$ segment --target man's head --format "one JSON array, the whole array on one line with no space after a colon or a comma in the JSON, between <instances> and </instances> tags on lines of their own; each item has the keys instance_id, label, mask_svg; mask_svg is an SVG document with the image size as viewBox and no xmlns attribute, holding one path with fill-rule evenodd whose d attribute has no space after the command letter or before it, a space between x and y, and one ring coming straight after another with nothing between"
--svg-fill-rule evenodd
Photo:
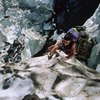
<instances>
[{"instance_id":1,"label":"man's head","mask_svg":"<svg viewBox=\"0 0 100 100\"><path fill-rule=\"evenodd\" d=\"M64 37L64 40L68 40L72 41L72 38L70 34L66 34Z\"/></svg>"},{"instance_id":2,"label":"man's head","mask_svg":"<svg viewBox=\"0 0 100 100\"><path fill-rule=\"evenodd\" d=\"M67 33L64 37L64 43L65 47L66 45L70 45L68 44L72 41L72 37L68 34Z\"/></svg>"}]
</instances>

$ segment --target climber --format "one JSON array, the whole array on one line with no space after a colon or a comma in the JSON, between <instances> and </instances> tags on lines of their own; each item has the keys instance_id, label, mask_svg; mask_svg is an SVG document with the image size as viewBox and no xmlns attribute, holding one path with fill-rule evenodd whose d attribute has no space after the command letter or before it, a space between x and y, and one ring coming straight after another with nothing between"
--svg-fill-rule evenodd
<instances>
[{"instance_id":1,"label":"climber","mask_svg":"<svg viewBox=\"0 0 100 100\"><path fill-rule=\"evenodd\" d=\"M65 60L66 60L73 57L75 54L76 41L77 41L79 37L78 30L77 32L76 28L73 28L69 29L67 33L65 35L63 39L58 41L55 45L50 46L48 49L50 52L50 56L49 54L48 59L51 59L52 57L56 52L56 50L62 50L66 55L66 57L63 57L60 59Z\"/></svg>"}]
</instances>

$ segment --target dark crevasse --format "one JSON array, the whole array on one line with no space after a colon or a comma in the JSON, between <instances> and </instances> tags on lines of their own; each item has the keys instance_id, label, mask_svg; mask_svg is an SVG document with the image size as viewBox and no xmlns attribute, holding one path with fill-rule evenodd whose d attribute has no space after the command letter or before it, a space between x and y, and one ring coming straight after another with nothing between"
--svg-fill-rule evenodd
<instances>
[{"instance_id":1,"label":"dark crevasse","mask_svg":"<svg viewBox=\"0 0 100 100\"><path fill-rule=\"evenodd\" d=\"M55 21L57 25L57 29L59 33L60 31L58 30L63 29L65 31L67 31L69 28L81 25L83 25L87 19L91 17L98 6L100 2L100 0L55 0L55 5L54 9L56 14L55 15Z\"/></svg>"}]
</instances>

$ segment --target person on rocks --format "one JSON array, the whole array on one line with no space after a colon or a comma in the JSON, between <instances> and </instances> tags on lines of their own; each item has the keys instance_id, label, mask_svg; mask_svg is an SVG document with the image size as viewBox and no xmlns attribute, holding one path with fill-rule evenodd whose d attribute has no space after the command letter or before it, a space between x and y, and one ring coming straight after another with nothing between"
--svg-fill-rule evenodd
<instances>
[{"instance_id":1,"label":"person on rocks","mask_svg":"<svg viewBox=\"0 0 100 100\"><path fill-rule=\"evenodd\" d=\"M60 59L65 60L66 60L70 58L74 57L75 53L76 41L77 41L79 37L79 33L78 32L75 28L72 28L68 30L68 31L62 40L59 40L56 44L49 47L48 48L49 52L50 51L49 57L48 55L48 59L52 59L52 57L56 52L56 50L60 50L64 52L66 55L66 57L63 57Z\"/></svg>"}]
</instances>

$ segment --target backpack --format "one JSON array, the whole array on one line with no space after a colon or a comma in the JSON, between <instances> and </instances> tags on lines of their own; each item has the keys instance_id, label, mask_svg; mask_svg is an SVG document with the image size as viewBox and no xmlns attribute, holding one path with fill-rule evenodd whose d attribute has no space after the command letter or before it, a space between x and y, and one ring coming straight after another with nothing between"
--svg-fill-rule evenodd
<instances>
[{"instance_id":1,"label":"backpack","mask_svg":"<svg viewBox=\"0 0 100 100\"><path fill-rule=\"evenodd\" d=\"M71 35L72 39L72 41L77 41L79 38L79 33L76 28L72 28L68 30L67 33L67 34Z\"/></svg>"}]
</instances>

